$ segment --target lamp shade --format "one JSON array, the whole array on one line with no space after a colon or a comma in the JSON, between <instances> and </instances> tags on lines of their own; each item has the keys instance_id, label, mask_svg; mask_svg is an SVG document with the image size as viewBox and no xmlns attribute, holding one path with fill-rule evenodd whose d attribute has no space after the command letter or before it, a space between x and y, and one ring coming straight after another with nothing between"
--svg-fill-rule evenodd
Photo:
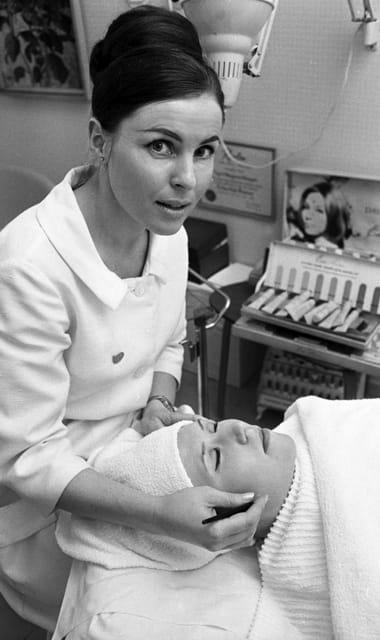
<instances>
[{"instance_id":1,"label":"lamp shade","mask_svg":"<svg viewBox=\"0 0 380 640\"><path fill-rule=\"evenodd\" d=\"M254 45L254 39L264 26L269 18L274 7L274 2L270 0L184 0L182 7L186 16L195 26L203 49L210 64L218 74L224 94L226 107L230 107L236 102L242 79L244 60Z\"/></svg>"}]
</instances>

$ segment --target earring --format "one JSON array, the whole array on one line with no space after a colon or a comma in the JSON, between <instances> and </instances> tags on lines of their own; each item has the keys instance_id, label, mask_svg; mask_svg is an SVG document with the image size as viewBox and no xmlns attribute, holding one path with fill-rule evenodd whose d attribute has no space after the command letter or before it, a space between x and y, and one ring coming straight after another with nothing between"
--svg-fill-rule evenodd
<instances>
[{"instance_id":1,"label":"earring","mask_svg":"<svg viewBox=\"0 0 380 640\"><path fill-rule=\"evenodd\" d=\"M105 146L104 141L102 145L99 149L99 155L100 163L103 164L105 163Z\"/></svg>"}]
</instances>

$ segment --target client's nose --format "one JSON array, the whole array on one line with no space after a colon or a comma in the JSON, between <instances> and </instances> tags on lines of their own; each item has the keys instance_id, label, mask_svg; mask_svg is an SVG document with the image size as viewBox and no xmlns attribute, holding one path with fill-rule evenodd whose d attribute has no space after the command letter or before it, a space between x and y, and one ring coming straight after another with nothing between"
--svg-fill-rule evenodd
<instances>
[{"instance_id":1,"label":"client's nose","mask_svg":"<svg viewBox=\"0 0 380 640\"><path fill-rule=\"evenodd\" d=\"M220 431L221 435L224 434L228 439L233 440L241 444L246 444L248 440L246 433L246 429L249 425L243 422L239 421L234 421L227 425L223 425Z\"/></svg>"}]
</instances>

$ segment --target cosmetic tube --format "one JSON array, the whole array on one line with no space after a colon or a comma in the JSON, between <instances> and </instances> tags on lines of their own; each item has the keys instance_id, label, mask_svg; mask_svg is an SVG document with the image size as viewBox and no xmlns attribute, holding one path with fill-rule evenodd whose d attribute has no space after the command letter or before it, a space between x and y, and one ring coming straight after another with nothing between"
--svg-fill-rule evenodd
<instances>
[{"instance_id":1,"label":"cosmetic tube","mask_svg":"<svg viewBox=\"0 0 380 640\"><path fill-rule=\"evenodd\" d=\"M284 304L288 299L288 291L284 291L279 294L273 297L268 303L263 306L261 310L266 313L273 314L278 308L283 306Z\"/></svg>"},{"instance_id":2,"label":"cosmetic tube","mask_svg":"<svg viewBox=\"0 0 380 640\"><path fill-rule=\"evenodd\" d=\"M339 310L339 313L334 322L333 327L342 325L346 319L347 316L353 306L350 300L343 303Z\"/></svg>"},{"instance_id":3,"label":"cosmetic tube","mask_svg":"<svg viewBox=\"0 0 380 640\"><path fill-rule=\"evenodd\" d=\"M256 309L258 310L275 295L275 290L272 288L268 288L270 289L267 289L251 302L249 303L248 307L252 309Z\"/></svg>"},{"instance_id":4,"label":"cosmetic tube","mask_svg":"<svg viewBox=\"0 0 380 640\"><path fill-rule=\"evenodd\" d=\"M331 329L336 326L336 318L339 316L340 312L340 308L337 308L321 322L319 323L318 327L321 328L327 329Z\"/></svg>"},{"instance_id":5,"label":"cosmetic tube","mask_svg":"<svg viewBox=\"0 0 380 640\"><path fill-rule=\"evenodd\" d=\"M334 311L339 307L338 303L332 300L329 301L318 306L313 315L312 319L313 323L318 324L326 318Z\"/></svg>"},{"instance_id":6,"label":"cosmetic tube","mask_svg":"<svg viewBox=\"0 0 380 640\"><path fill-rule=\"evenodd\" d=\"M310 299L306 301L302 303L301 303L296 307L291 308L289 312L290 317L295 321L299 321L305 314L306 313L310 312L315 306L316 302L314 299Z\"/></svg>"},{"instance_id":7,"label":"cosmetic tube","mask_svg":"<svg viewBox=\"0 0 380 640\"><path fill-rule=\"evenodd\" d=\"M345 321L343 324L335 328L334 329L335 332L344 333L348 331L353 323L357 320L360 314L360 310L356 309L354 309L354 310L350 312Z\"/></svg>"},{"instance_id":8,"label":"cosmetic tube","mask_svg":"<svg viewBox=\"0 0 380 640\"><path fill-rule=\"evenodd\" d=\"M286 317L287 315L291 315L299 306L305 302L310 298L310 292L305 291L297 295L290 300L283 308L276 312L276 316L282 317Z\"/></svg>"}]
</instances>

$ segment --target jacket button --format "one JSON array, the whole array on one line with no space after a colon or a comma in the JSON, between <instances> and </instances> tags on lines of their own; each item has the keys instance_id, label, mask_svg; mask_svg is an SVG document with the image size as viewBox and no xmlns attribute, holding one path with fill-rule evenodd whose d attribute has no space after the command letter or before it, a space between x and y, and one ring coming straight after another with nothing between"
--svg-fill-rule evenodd
<instances>
[{"instance_id":1,"label":"jacket button","mask_svg":"<svg viewBox=\"0 0 380 640\"><path fill-rule=\"evenodd\" d=\"M140 284L137 284L135 288L135 292L134 292L137 297L141 297L143 296L145 292L145 288L144 285Z\"/></svg>"},{"instance_id":2,"label":"jacket button","mask_svg":"<svg viewBox=\"0 0 380 640\"><path fill-rule=\"evenodd\" d=\"M120 352L112 356L112 360L113 364L116 364L120 362L124 357L124 352Z\"/></svg>"}]
</instances>

